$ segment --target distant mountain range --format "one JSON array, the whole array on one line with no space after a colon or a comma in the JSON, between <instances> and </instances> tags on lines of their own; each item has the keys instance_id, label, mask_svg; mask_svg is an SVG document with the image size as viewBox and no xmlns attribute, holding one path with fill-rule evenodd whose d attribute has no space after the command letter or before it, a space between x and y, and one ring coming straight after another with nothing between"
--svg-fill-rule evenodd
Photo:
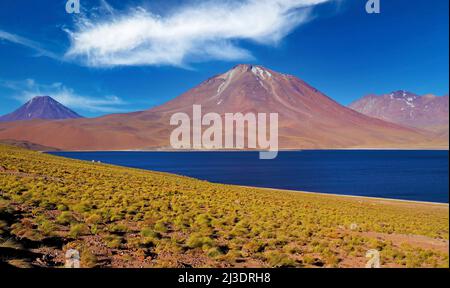
<instances>
[{"instance_id":1,"label":"distant mountain range","mask_svg":"<svg viewBox=\"0 0 450 288\"><path fill-rule=\"evenodd\" d=\"M67 119L72 119L83 118L79 115L73 111L56 101L52 98L48 96L38 96L33 98L19 108L15 111L9 114L0 117L0 122L5 122L20 121L38 119L56 120Z\"/></svg>"},{"instance_id":2,"label":"distant mountain range","mask_svg":"<svg viewBox=\"0 0 450 288\"><path fill-rule=\"evenodd\" d=\"M448 133L449 127L449 95L439 97L431 94L420 96L410 92L404 91L397 91L389 94L381 95L368 95L352 103L349 107L359 112L369 116L396 123L406 126L415 127L441 133Z\"/></svg>"},{"instance_id":3,"label":"distant mountain range","mask_svg":"<svg viewBox=\"0 0 450 288\"><path fill-rule=\"evenodd\" d=\"M437 133L397 124L368 116L341 105L303 81L293 76L279 73L261 66L247 65L239 65L224 73L213 77L169 102L150 110L131 113L110 115L93 119L75 119L59 121L38 120L23 122L0 123L0 139L11 139L22 140L64 150L98 150L161 149L170 148L169 144L170 134L175 127L169 125L170 118L174 113L183 112L191 115L193 104L201 104L203 115L209 112L215 112L221 114L242 112L279 113L279 133L280 147L286 149L355 148L423 148L448 147L448 139Z\"/></svg>"}]
</instances>

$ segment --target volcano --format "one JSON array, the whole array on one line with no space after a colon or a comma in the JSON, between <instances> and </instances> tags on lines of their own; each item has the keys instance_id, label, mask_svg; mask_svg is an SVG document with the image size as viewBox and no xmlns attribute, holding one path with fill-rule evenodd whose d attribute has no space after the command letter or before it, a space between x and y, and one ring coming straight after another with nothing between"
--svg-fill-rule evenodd
<instances>
[{"instance_id":1,"label":"volcano","mask_svg":"<svg viewBox=\"0 0 450 288\"><path fill-rule=\"evenodd\" d=\"M448 146L448 141L433 133L392 123L367 116L341 105L303 81L291 75L282 74L258 65L239 65L224 73L213 77L174 99L158 107L145 111L124 114L108 115L100 118L67 120L54 122L42 120L37 120L25 123L14 122L7 125L0 124L0 139L9 139L24 140L43 145L66 150L111 150L148 149L170 149L169 143L170 135L174 127L169 125L171 116L176 113L181 112L191 115L193 104L201 105L203 113L214 112L223 115L227 113L279 113L279 147L285 149L365 148L392 148L427 148Z\"/></svg>"},{"instance_id":2,"label":"volcano","mask_svg":"<svg viewBox=\"0 0 450 288\"><path fill-rule=\"evenodd\" d=\"M53 120L70 119L83 118L75 112L66 107L49 96L38 96L33 98L19 108L15 111L9 114L0 117L0 122L24 121L25 120L42 119Z\"/></svg>"}]
</instances>

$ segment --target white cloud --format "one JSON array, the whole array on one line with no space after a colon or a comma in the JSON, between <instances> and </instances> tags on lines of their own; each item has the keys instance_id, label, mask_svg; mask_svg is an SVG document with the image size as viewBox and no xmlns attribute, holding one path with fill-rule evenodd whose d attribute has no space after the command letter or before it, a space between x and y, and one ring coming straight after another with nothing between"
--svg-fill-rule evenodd
<instances>
[{"instance_id":1,"label":"white cloud","mask_svg":"<svg viewBox=\"0 0 450 288\"><path fill-rule=\"evenodd\" d=\"M154 14L150 11L141 8L137 8L122 14L113 11L104 17L82 17L73 31L67 30L71 41L71 46L65 55L68 58L81 60L85 65L96 67L128 66L137 65L164 65L183 66L195 61L215 60L244 60L252 57L251 53L238 45L237 41L244 40L251 41L265 45L275 45L294 29L310 19L311 8L317 5L331 0L242 0L238 1L210 0L205 2L195 1L176 9L164 16Z\"/></svg>"},{"instance_id":2,"label":"white cloud","mask_svg":"<svg viewBox=\"0 0 450 288\"><path fill-rule=\"evenodd\" d=\"M61 59L58 55L43 48L42 48L40 44L36 42L20 36L15 34L10 33L3 30L0 30L0 40L2 40L21 45L31 49L37 52L38 56L44 56L57 60L61 60Z\"/></svg>"},{"instance_id":3,"label":"white cloud","mask_svg":"<svg viewBox=\"0 0 450 288\"><path fill-rule=\"evenodd\" d=\"M111 113L122 112L121 106L126 104L123 100L118 97L113 95L101 97L91 97L77 94L73 89L67 87L61 83L54 83L47 85L38 83L32 79L27 79L23 81L5 81L0 80L0 86L2 86L17 92L14 98L23 103L24 103L36 96L50 96L64 105L73 109L78 109L91 112Z\"/></svg>"}]
</instances>

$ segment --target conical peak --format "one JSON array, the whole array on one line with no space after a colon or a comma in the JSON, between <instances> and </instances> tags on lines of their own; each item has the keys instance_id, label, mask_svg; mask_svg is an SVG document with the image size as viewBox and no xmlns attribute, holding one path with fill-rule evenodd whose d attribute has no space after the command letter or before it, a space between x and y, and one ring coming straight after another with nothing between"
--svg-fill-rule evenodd
<instances>
[{"instance_id":1,"label":"conical peak","mask_svg":"<svg viewBox=\"0 0 450 288\"><path fill-rule=\"evenodd\" d=\"M233 67L232 71L233 70L245 72L252 72L256 73L258 71L267 72L271 74L270 70L260 65L244 64L240 64Z\"/></svg>"},{"instance_id":2,"label":"conical peak","mask_svg":"<svg viewBox=\"0 0 450 288\"><path fill-rule=\"evenodd\" d=\"M7 122L27 120L40 119L55 120L68 119L83 118L75 112L66 107L49 96L36 96L31 99L23 105L13 112L7 115L0 117L0 122Z\"/></svg>"},{"instance_id":3,"label":"conical peak","mask_svg":"<svg viewBox=\"0 0 450 288\"><path fill-rule=\"evenodd\" d=\"M246 73L250 73L264 80L272 78L273 74L272 70L267 69L264 67L259 65L243 64L239 64L234 67L230 70L220 76L220 78L230 80L231 78L235 78L236 76L245 75Z\"/></svg>"},{"instance_id":4,"label":"conical peak","mask_svg":"<svg viewBox=\"0 0 450 288\"><path fill-rule=\"evenodd\" d=\"M55 101L54 99L49 96L37 96L33 97L30 101L31 101L34 102L32 101L43 100L51 100Z\"/></svg>"},{"instance_id":5,"label":"conical peak","mask_svg":"<svg viewBox=\"0 0 450 288\"><path fill-rule=\"evenodd\" d=\"M233 70L246 71L250 69L252 69L250 68L254 65L248 64L239 64L235 66L231 69Z\"/></svg>"},{"instance_id":6,"label":"conical peak","mask_svg":"<svg viewBox=\"0 0 450 288\"><path fill-rule=\"evenodd\" d=\"M28 106L27 107L39 105L46 105L46 103L50 103L54 102L57 103L54 99L49 96L35 96L26 103L24 104Z\"/></svg>"}]
</instances>

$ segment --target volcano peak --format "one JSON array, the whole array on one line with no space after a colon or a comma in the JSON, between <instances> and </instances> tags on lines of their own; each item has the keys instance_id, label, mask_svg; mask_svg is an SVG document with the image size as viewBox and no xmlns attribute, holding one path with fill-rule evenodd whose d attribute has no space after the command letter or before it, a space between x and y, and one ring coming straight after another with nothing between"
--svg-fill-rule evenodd
<instances>
[{"instance_id":1,"label":"volcano peak","mask_svg":"<svg viewBox=\"0 0 450 288\"><path fill-rule=\"evenodd\" d=\"M6 122L26 120L41 119L54 120L83 118L75 112L66 107L49 96L37 96L34 97L14 112L4 116L0 117L0 122Z\"/></svg>"}]
</instances>

